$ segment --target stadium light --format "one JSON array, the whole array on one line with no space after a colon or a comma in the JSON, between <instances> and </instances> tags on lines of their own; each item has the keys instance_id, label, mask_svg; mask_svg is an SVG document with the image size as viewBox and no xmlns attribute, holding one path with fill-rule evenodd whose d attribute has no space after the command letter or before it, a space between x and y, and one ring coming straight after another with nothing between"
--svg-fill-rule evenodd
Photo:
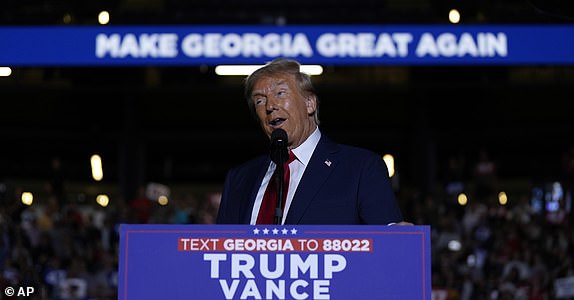
<instances>
[{"instance_id":1,"label":"stadium light","mask_svg":"<svg viewBox=\"0 0 574 300\"><path fill-rule=\"evenodd\" d=\"M9 67L0 67L0 77L9 77L12 73L12 69Z\"/></svg>"},{"instance_id":2,"label":"stadium light","mask_svg":"<svg viewBox=\"0 0 574 300\"><path fill-rule=\"evenodd\" d=\"M244 76L249 75L259 68L263 67L263 65L218 65L215 69L215 74L222 76ZM320 75L323 73L323 69L321 65L301 65L300 70L304 73L311 75Z\"/></svg>"}]
</instances>

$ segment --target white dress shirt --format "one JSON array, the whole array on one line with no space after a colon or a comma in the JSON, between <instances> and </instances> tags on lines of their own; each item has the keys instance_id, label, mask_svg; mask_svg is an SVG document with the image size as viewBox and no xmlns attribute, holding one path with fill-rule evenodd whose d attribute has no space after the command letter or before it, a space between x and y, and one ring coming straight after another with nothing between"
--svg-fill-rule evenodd
<instances>
[{"instance_id":1,"label":"white dress shirt","mask_svg":"<svg viewBox=\"0 0 574 300\"><path fill-rule=\"evenodd\" d=\"M290 207L293 197L306 168L317 145L321 137L321 132L317 126L315 130L299 147L290 150L295 154L297 159L289 164L290 174L289 185L286 198L285 206L281 223L282 225L284 223ZM250 223L251 225L255 225L265 191L274 172L276 167L275 163L271 161L259 188L252 211Z\"/></svg>"}]
</instances>

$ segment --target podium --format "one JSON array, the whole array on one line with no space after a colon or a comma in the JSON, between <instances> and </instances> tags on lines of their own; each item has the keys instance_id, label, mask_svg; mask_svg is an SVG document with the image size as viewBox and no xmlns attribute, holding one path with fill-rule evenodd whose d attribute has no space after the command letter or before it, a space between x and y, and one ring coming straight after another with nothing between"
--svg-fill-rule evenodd
<instances>
[{"instance_id":1,"label":"podium","mask_svg":"<svg viewBox=\"0 0 574 300\"><path fill-rule=\"evenodd\" d=\"M189 299L390 299L431 300L430 239L430 226L336 225L182 225L121 224L120 229L119 286L118 299L126 300Z\"/></svg>"}]
</instances>

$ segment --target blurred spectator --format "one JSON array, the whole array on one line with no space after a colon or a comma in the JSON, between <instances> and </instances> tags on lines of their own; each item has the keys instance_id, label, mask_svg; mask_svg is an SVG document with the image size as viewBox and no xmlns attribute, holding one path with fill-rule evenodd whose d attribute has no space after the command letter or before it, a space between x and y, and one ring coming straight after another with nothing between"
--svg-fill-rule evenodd
<instances>
[{"instance_id":1,"label":"blurred spectator","mask_svg":"<svg viewBox=\"0 0 574 300\"><path fill-rule=\"evenodd\" d=\"M42 232L48 232L52 230L54 226L54 222L56 222L60 219L59 212L59 207L60 207L56 198L52 196L48 196L48 198L45 205L41 206L42 207L37 207L36 212L36 222L38 229Z\"/></svg>"},{"instance_id":2,"label":"blurred spectator","mask_svg":"<svg viewBox=\"0 0 574 300\"><path fill-rule=\"evenodd\" d=\"M144 224L149 223L149 221L153 204L151 200L146 196L146 192L145 187L141 186L138 190L138 194L135 198L131 200L129 204L130 209L130 219L132 223L139 223Z\"/></svg>"},{"instance_id":3,"label":"blurred spectator","mask_svg":"<svg viewBox=\"0 0 574 300\"><path fill-rule=\"evenodd\" d=\"M61 160L59 157L53 157L51 163L51 169L52 173L51 175L51 179L48 186L48 191L50 195L54 196L60 205L66 202L64 184L64 177Z\"/></svg>"},{"instance_id":4,"label":"blurred spectator","mask_svg":"<svg viewBox=\"0 0 574 300\"><path fill-rule=\"evenodd\" d=\"M486 206L483 203L475 201L471 201L467 206L465 210L461 221L462 227L466 235L470 236L478 225L484 218L487 214L488 210Z\"/></svg>"},{"instance_id":5,"label":"blurred spectator","mask_svg":"<svg viewBox=\"0 0 574 300\"><path fill-rule=\"evenodd\" d=\"M196 202L195 198L191 195L184 198L175 197L172 199L174 210L170 213L172 214L170 218L169 222L175 224L191 224L196 222L195 218Z\"/></svg>"},{"instance_id":6,"label":"blurred spectator","mask_svg":"<svg viewBox=\"0 0 574 300\"><path fill-rule=\"evenodd\" d=\"M447 202L452 205L456 205L458 195L464 191L466 186L465 183L464 173L465 171L465 157L462 155L452 155L448 158L447 162L445 178L445 191L448 197Z\"/></svg>"},{"instance_id":7,"label":"blurred spectator","mask_svg":"<svg viewBox=\"0 0 574 300\"><path fill-rule=\"evenodd\" d=\"M510 217L520 224L526 226L531 223L533 216L534 212L530 205L529 201L530 201L528 194L522 192L517 198L517 202L510 210Z\"/></svg>"},{"instance_id":8,"label":"blurred spectator","mask_svg":"<svg viewBox=\"0 0 574 300\"><path fill-rule=\"evenodd\" d=\"M475 196L480 200L485 200L489 197L493 195L496 190L497 172L497 167L494 161L492 161L486 148L480 148L478 155L478 159L474 167L473 172L475 183Z\"/></svg>"},{"instance_id":9,"label":"blurred spectator","mask_svg":"<svg viewBox=\"0 0 574 300\"><path fill-rule=\"evenodd\" d=\"M221 199L221 193L209 193L207 196L207 201L204 201L202 206L201 206L198 214L199 222L203 224L215 224L215 219L217 214L217 210L219 206L219 203Z\"/></svg>"}]
</instances>

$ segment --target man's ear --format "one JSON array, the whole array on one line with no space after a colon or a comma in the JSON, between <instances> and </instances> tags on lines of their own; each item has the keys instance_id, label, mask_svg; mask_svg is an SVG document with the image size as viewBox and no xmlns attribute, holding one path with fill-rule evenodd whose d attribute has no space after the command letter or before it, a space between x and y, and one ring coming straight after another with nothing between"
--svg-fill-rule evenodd
<instances>
[{"instance_id":1,"label":"man's ear","mask_svg":"<svg viewBox=\"0 0 574 300\"><path fill-rule=\"evenodd\" d=\"M317 108L317 96L314 94L310 94L305 97L306 104L305 102L308 114L310 115L314 114Z\"/></svg>"}]
</instances>

